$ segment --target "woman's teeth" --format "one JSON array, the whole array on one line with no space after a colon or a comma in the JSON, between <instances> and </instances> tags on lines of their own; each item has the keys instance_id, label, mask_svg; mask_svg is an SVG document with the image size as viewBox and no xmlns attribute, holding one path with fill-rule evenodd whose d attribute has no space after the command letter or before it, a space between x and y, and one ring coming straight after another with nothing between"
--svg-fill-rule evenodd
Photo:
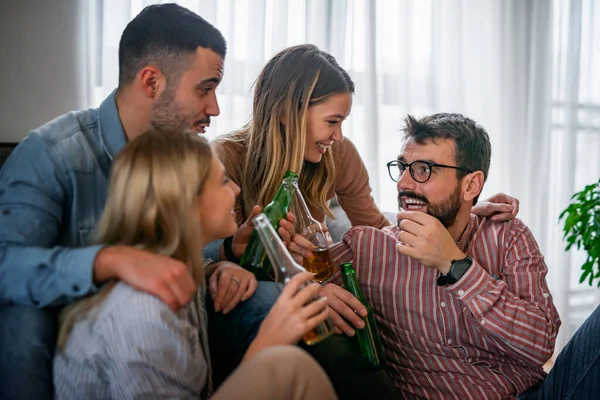
<instances>
[{"instance_id":1,"label":"woman's teeth","mask_svg":"<svg viewBox=\"0 0 600 400\"><path fill-rule=\"evenodd\" d=\"M322 152L326 152L329 147L329 145L325 145L321 143L317 143L317 145L320 149Z\"/></svg>"}]
</instances>

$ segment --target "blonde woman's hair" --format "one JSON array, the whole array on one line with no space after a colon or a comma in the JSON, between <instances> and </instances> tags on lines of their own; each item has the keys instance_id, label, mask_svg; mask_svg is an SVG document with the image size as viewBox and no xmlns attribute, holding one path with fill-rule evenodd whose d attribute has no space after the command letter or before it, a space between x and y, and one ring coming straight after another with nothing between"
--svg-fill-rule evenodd
<instances>
[{"instance_id":1,"label":"blonde woman's hair","mask_svg":"<svg viewBox=\"0 0 600 400\"><path fill-rule=\"evenodd\" d=\"M287 169L296 172L299 176L299 184L306 201L310 208L323 210L329 217L333 217L327 203L327 195L333 186L335 177L335 167L332 152L326 152L320 163L311 163L304 160L307 112L310 106L326 101L333 94L354 92L354 84L349 76L337 63L334 57L320 50L315 45L301 45L288 48L275 55L264 67L255 83L252 121L233 135L237 140L245 142L247 148L241 180L243 206L245 215L249 215L254 204L265 206L270 202L282 181Z\"/></svg>"},{"instance_id":2,"label":"blonde woman's hair","mask_svg":"<svg viewBox=\"0 0 600 400\"><path fill-rule=\"evenodd\" d=\"M115 159L112 169L107 202L96 232L95 241L108 246L121 245L132 246L179 260L187 264L196 282L202 289L205 285L202 252L198 245L200 241L200 226L195 206L197 199L209 175L213 154L208 142L203 138L179 132L163 131L152 131L138 137L128 144ZM73 327L78 320L94 310L107 296L116 283L112 281L97 293L67 306L61 313L58 347L63 350Z\"/></svg>"}]
</instances>

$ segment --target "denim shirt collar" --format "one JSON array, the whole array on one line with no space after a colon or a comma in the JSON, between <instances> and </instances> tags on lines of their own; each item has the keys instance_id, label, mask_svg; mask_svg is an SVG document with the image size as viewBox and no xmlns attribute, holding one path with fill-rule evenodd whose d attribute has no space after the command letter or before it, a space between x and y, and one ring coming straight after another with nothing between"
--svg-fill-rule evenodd
<instances>
[{"instance_id":1,"label":"denim shirt collar","mask_svg":"<svg viewBox=\"0 0 600 400\"><path fill-rule=\"evenodd\" d=\"M119 116L116 101L116 88L103 102L99 108L99 129L100 139L107 155L111 160L122 150L126 143L126 137Z\"/></svg>"}]
</instances>

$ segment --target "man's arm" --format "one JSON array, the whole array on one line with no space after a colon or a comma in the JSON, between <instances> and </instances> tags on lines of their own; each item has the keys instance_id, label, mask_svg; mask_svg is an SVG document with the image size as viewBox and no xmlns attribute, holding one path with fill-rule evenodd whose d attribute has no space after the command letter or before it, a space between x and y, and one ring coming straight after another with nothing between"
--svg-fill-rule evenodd
<instances>
[{"instance_id":1,"label":"man's arm","mask_svg":"<svg viewBox=\"0 0 600 400\"><path fill-rule=\"evenodd\" d=\"M466 306L470 312L467 317L472 318L478 326L499 344L498 351L511 357L523 360L529 364L543 365L552 355L560 321L545 280L547 269L533 235L522 222L515 220L512 229L505 239L502 275L496 279L489 274L484 266L486 261L473 258L473 264L458 282L448 288L458 300Z\"/></svg>"},{"instance_id":2,"label":"man's arm","mask_svg":"<svg viewBox=\"0 0 600 400\"><path fill-rule=\"evenodd\" d=\"M473 264L456 283L446 287L470 312L465 314L484 333L488 334L497 351L522 362L541 366L552 354L557 333L560 322L545 281L547 270L537 244L528 228L517 218L511 222L482 230L477 240L497 250L501 254L496 256L485 251L469 254L473 260ZM419 212L403 211L398 214L400 219L396 248L400 253L414 258L428 267L437 269L441 274L447 274L451 268L451 261L463 259L466 255L458 247L448 231L435 217ZM499 271L500 276L492 277L492 271Z\"/></svg>"},{"instance_id":3,"label":"man's arm","mask_svg":"<svg viewBox=\"0 0 600 400\"><path fill-rule=\"evenodd\" d=\"M96 290L92 277L93 264L101 245L74 249L56 246L61 224L64 219L63 207L71 202L67 187L68 183L64 166L57 163L51 148L47 146L36 135L31 135L17 146L0 172L0 304L9 302L39 306L39 307L60 304L87 294Z\"/></svg>"},{"instance_id":4,"label":"man's arm","mask_svg":"<svg viewBox=\"0 0 600 400\"><path fill-rule=\"evenodd\" d=\"M187 266L180 261L132 247L124 246L105 247L99 246L72 248L56 246L62 224L65 218L65 209L74 201L68 187L67 169L38 136L30 135L13 152L0 172L0 303L11 303L31 305L40 307L64 304L98 290L95 283L101 283L113 278L118 278L139 289L156 295L173 309L177 309L190 301L196 288Z\"/></svg>"}]
</instances>

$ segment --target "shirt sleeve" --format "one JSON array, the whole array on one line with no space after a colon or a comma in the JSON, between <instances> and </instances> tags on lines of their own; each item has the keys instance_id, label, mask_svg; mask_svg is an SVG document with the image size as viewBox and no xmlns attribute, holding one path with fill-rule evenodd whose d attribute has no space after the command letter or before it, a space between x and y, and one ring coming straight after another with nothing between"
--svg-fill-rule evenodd
<instances>
[{"instance_id":1,"label":"shirt sleeve","mask_svg":"<svg viewBox=\"0 0 600 400\"><path fill-rule=\"evenodd\" d=\"M541 366L552 356L560 322L560 318L554 305L545 278L548 271L535 239L529 229L521 221L513 220L513 226L505 237L502 271L502 275L496 278L490 275L485 267L485 260L473 260L473 264L458 282L448 287L452 294L467 307L470 312L469 316L474 319L481 329L493 339L500 354L525 361L529 364L533 362Z\"/></svg>"},{"instance_id":2,"label":"shirt sleeve","mask_svg":"<svg viewBox=\"0 0 600 400\"><path fill-rule=\"evenodd\" d=\"M109 359L107 375L110 383L111 399L152 399L156 398L199 399L206 382L207 364L199 339L198 329L193 326L188 319L173 312L157 298L152 298L149 305L147 299L144 307L137 307L129 305L126 309L138 311L118 316L112 325L112 329L105 334L104 339ZM144 295L145 300L151 295ZM184 309L178 313L186 313Z\"/></svg>"},{"instance_id":3,"label":"shirt sleeve","mask_svg":"<svg viewBox=\"0 0 600 400\"><path fill-rule=\"evenodd\" d=\"M341 241L329 247L329 250L333 265L336 267L334 274L327 280L323 283L332 283L343 287L343 282L340 268L336 268L340 263L353 262L353 258L352 243L356 229L357 228L350 228L343 236Z\"/></svg>"},{"instance_id":4,"label":"shirt sleeve","mask_svg":"<svg viewBox=\"0 0 600 400\"><path fill-rule=\"evenodd\" d=\"M52 149L45 145L39 137L32 134L16 147L0 171L0 302L32 305L41 307L62 304L98 290L93 281L93 263L101 246L93 246L80 248L68 248L56 246L63 217L63 208L73 200L69 198L67 186L67 175L64 167L57 162L57 158Z\"/></svg>"},{"instance_id":5,"label":"shirt sleeve","mask_svg":"<svg viewBox=\"0 0 600 400\"><path fill-rule=\"evenodd\" d=\"M336 154L336 174L335 193L342 208L353 226L371 226L380 229L391 224L389 220L383 215L375 203L372 194L372 190L369 184L369 177L365 166L354 144L346 137L339 147L338 154Z\"/></svg>"}]
</instances>

